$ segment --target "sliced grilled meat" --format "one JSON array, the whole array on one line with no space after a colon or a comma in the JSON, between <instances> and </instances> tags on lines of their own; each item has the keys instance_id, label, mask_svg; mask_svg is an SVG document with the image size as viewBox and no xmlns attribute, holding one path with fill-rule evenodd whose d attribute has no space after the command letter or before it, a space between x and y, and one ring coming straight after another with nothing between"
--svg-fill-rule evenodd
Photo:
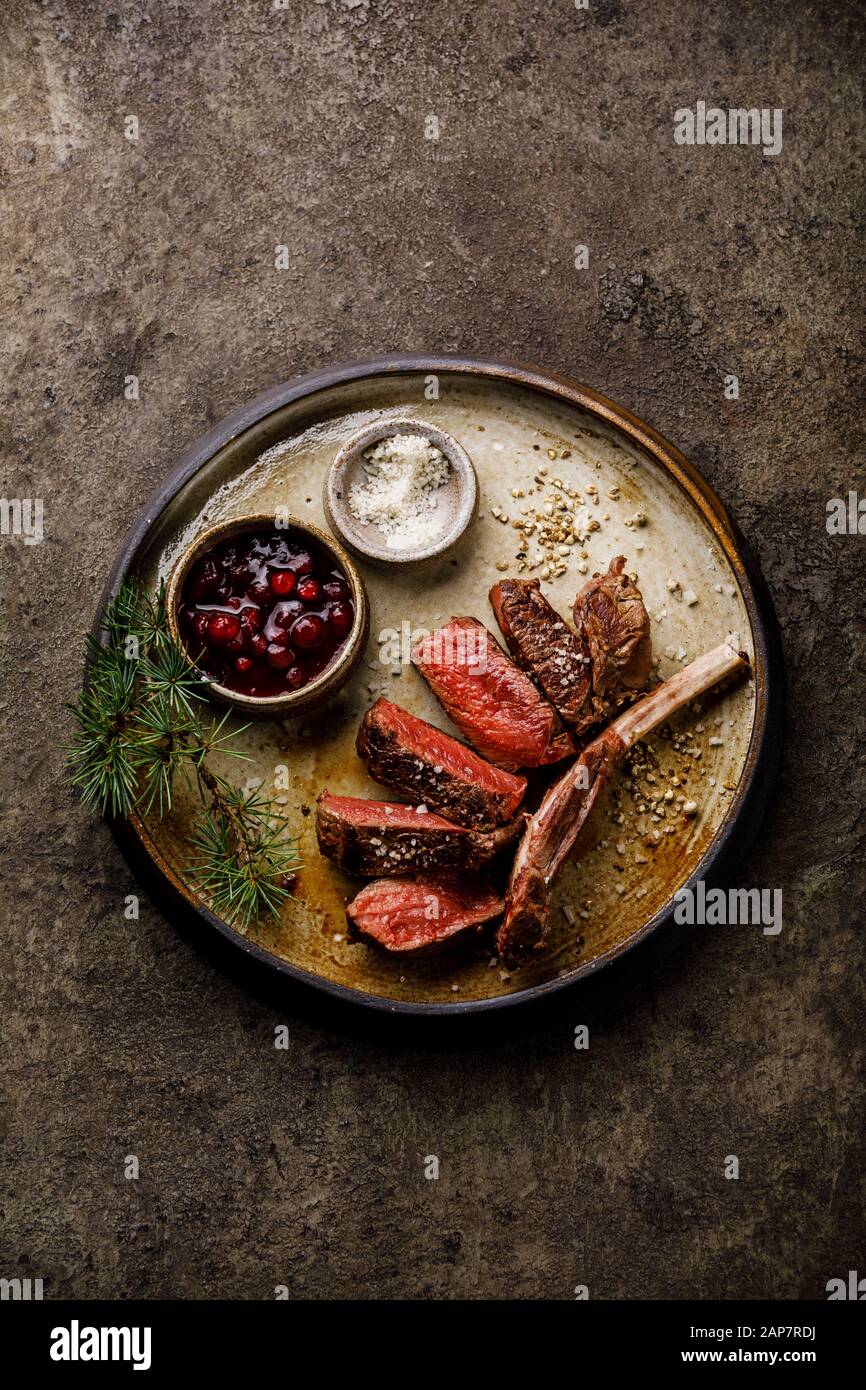
<instances>
[{"instance_id":1,"label":"sliced grilled meat","mask_svg":"<svg viewBox=\"0 0 866 1390\"><path fill-rule=\"evenodd\" d=\"M373 779L459 825L480 830L493 830L512 821L526 791L526 779L507 772L487 762L462 743L386 699L379 699L364 716L357 735L357 751Z\"/></svg>"},{"instance_id":2,"label":"sliced grilled meat","mask_svg":"<svg viewBox=\"0 0 866 1390\"><path fill-rule=\"evenodd\" d=\"M616 556L605 574L596 573L580 591L575 601L573 616L592 661L592 698L596 720L605 717L628 693L646 688L649 678L652 656L650 624L640 591L624 570L625 556Z\"/></svg>"},{"instance_id":3,"label":"sliced grilled meat","mask_svg":"<svg viewBox=\"0 0 866 1390\"><path fill-rule=\"evenodd\" d=\"M420 875L413 879L389 878L378 879L367 885L346 908L352 936L375 944L390 952L409 953L428 951L452 942L456 937L466 934L479 934L481 928L501 915L504 907L503 899L473 878L467 878L452 873L440 875Z\"/></svg>"},{"instance_id":4,"label":"sliced grilled meat","mask_svg":"<svg viewBox=\"0 0 866 1390\"><path fill-rule=\"evenodd\" d=\"M553 883L569 856L596 801L630 748L673 714L728 675L748 669L748 658L725 643L694 661L631 706L585 748L580 757L548 791L535 815L530 819L517 853L508 891L506 915L497 935L498 952L507 965L521 965L545 947Z\"/></svg>"},{"instance_id":5,"label":"sliced grilled meat","mask_svg":"<svg viewBox=\"0 0 866 1390\"><path fill-rule=\"evenodd\" d=\"M510 578L497 582L490 591L490 601L512 657L521 667L535 678L562 718L579 731L592 721L592 667L588 646L580 633L575 633L541 593L539 579L526 580Z\"/></svg>"},{"instance_id":6,"label":"sliced grilled meat","mask_svg":"<svg viewBox=\"0 0 866 1390\"><path fill-rule=\"evenodd\" d=\"M625 556L614 557L606 574L595 574L579 593L574 605L575 633L540 592L539 580L506 579L492 586L490 600L512 656L524 670L531 674L576 735L609 716L628 694L645 686L649 678L652 656L650 626L640 591L623 571Z\"/></svg>"},{"instance_id":7,"label":"sliced grilled meat","mask_svg":"<svg viewBox=\"0 0 866 1390\"><path fill-rule=\"evenodd\" d=\"M483 624L470 617L453 617L450 623L426 637L414 650L411 658L455 724L478 751L502 768L515 769L550 764L575 752L575 746L555 710L530 679L509 658Z\"/></svg>"},{"instance_id":8,"label":"sliced grilled meat","mask_svg":"<svg viewBox=\"0 0 866 1390\"><path fill-rule=\"evenodd\" d=\"M324 790L317 801L316 826L319 849L350 874L373 877L394 876L452 868L457 870L478 869L489 862L500 850L514 843L524 825L522 816L496 831L484 832L458 826L436 814L401 804L333 795Z\"/></svg>"}]
</instances>

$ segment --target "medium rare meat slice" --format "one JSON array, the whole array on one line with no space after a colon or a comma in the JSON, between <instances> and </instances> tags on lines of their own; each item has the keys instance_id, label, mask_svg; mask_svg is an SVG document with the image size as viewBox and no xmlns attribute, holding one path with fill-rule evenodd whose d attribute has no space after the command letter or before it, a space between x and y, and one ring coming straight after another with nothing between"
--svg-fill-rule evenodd
<instances>
[{"instance_id":1,"label":"medium rare meat slice","mask_svg":"<svg viewBox=\"0 0 866 1390\"><path fill-rule=\"evenodd\" d=\"M403 804L332 795L325 790L317 801L316 826L319 849L349 873L369 877L405 875L415 872L445 869L477 869L488 863L500 850L515 842L523 825L522 816L496 831L484 832L458 826L434 813Z\"/></svg>"},{"instance_id":2,"label":"medium rare meat slice","mask_svg":"<svg viewBox=\"0 0 866 1390\"><path fill-rule=\"evenodd\" d=\"M462 743L385 699L379 699L364 716L357 735L357 750L370 775L376 781L459 825L489 831L512 822L526 790L526 779L494 767Z\"/></svg>"},{"instance_id":3,"label":"medium rare meat slice","mask_svg":"<svg viewBox=\"0 0 866 1390\"><path fill-rule=\"evenodd\" d=\"M557 713L528 677L512 662L485 627L472 617L457 617L421 641L412 653L413 661L455 724L479 752L505 769L535 767L555 762L575 752L572 737L563 727Z\"/></svg>"},{"instance_id":4,"label":"medium rare meat slice","mask_svg":"<svg viewBox=\"0 0 866 1390\"><path fill-rule=\"evenodd\" d=\"M580 757L548 791L535 815L530 819L517 853L508 890L506 914L497 934L497 949L505 963L513 967L524 963L545 947L551 896L555 879L569 856L596 801L630 748L673 714L728 675L748 669L748 658L724 643L690 664L631 706L585 748Z\"/></svg>"},{"instance_id":5,"label":"medium rare meat slice","mask_svg":"<svg viewBox=\"0 0 866 1390\"><path fill-rule=\"evenodd\" d=\"M596 573L580 591L574 603L573 617L592 662L592 694L596 720L602 718L629 693L647 687L652 657L650 624L640 591L624 570L625 556L616 556L605 574Z\"/></svg>"},{"instance_id":6,"label":"medium rare meat slice","mask_svg":"<svg viewBox=\"0 0 866 1390\"><path fill-rule=\"evenodd\" d=\"M501 915L505 904L500 897L473 877L463 878L454 873L439 875L420 875L413 879L386 878L376 880L365 887L346 908L352 936L375 944L389 951L407 953L428 950L449 943L462 934L477 934L483 926Z\"/></svg>"},{"instance_id":7,"label":"medium rare meat slice","mask_svg":"<svg viewBox=\"0 0 866 1390\"><path fill-rule=\"evenodd\" d=\"M490 601L512 657L522 668L533 676L564 720L580 729L592 721L592 669L588 646L579 633L575 633L541 593L539 580L509 578L500 581L490 589Z\"/></svg>"}]
</instances>

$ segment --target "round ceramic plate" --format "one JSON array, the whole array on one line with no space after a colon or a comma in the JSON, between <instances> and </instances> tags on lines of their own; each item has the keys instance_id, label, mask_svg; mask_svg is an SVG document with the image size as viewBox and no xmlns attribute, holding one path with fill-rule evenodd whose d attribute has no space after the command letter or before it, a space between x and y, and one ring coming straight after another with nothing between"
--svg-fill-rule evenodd
<instances>
[{"instance_id":1,"label":"round ceramic plate","mask_svg":"<svg viewBox=\"0 0 866 1390\"><path fill-rule=\"evenodd\" d=\"M195 796L181 789L168 818L134 816L116 829L121 843L139 867L143 858L162 889L244 953L279 973L367 1006L404 1013L451 1014L497 1008L549 995L601 969L671 921L674 893L689 881L708 877L754 834L775 757L781 700L774 617L762 582L723 506L679 452L624 409L568 379L514 364L443 357L398 357L331 368L272 389L219 425L187 453L133 524L103 597L103 604L129 574L155 587L196 532L211 524L249 512L287 511L324 527L321 483L340 445L368 422L410 414L451 433L471 456L480 484L480 514L454 554L424 576L363 567L371 605L370 643L363 664L324 715L250 726L238 738L251 763L225 762L225 774L247 778L276 799L301 845L298 901L287 902L279 922L265 921L242 936L213 914L184 879ZM554 477L578 487L597 526L569 556L566 572L543 583L549 599L566 614L587 576L623 553L644 594L663 678L730 636L751 655L753 675L699 714L689 711L676 718L694 750L687 794L699 805L697 816L668 833L664 818L653 821L651 807L616 783L587 824L581 858L565 870L557 890L549 951L530 968L508 972L479 944L427 959L399 959L347 939L344 902L360 887L318 854L314 803L320 791L381 798L354 751L356 728L366 708L382 694L452 733L456 732L407 657L412 632L471 613L496 631L487 591L504 573L518 574L516 520L527 506L543 508ZM659 732L645 745L661 772L671 768L671 742ZM544 574L541 562L523 576Z\"/></svg>"}]
</instances>

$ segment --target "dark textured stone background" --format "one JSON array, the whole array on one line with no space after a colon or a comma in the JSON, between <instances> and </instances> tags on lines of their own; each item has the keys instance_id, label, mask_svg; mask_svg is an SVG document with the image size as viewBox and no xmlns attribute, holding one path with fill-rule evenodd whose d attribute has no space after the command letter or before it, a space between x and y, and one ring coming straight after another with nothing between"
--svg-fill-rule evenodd
<instances>
[{"instance_id":1,"label":"dark textured stone background","mask_svg":"<svg viewBox=\"0 0 866 1390\"><path fill-rule=\"evenodd\" d=\"M567 0L410 4L405 0L296 0L276 14L267 0L4 0L2 16L2 494L45 497L47 535L41 547L3 539L3 1159L1 1275L44 1276L47 1295L269 1297L278 1282L298 1296L569 1297L578 1282L594 1297L823 1297L826 1279L863 1266L863 927L864 539L826 535L825 501L865 482L857 418L863 390L860 176L863 25L855 4L594 0L583 15ZM127 523L182 450L213 422L268 385L327 362L414 348L515 356L572 374L628 405L681 446L728 502L760 556L783 627L791 700L781 791L739 882L784 889L784 934L710 928L628 993L469 1038L407 1037L316 1017L316 1000L290 1004L292 1050L274 1052L273 1025L287 1015L218 970L146 900L138 924L122 917L132 878L103 825L85 815L63 783L57 746L79 675L81 638ZM774 160L751 148L676 148L671 113L696 101L784 108L784 151ZM591 1052L577 1055L570 1038L576 1021L591 1023ZM740 374L741 401L723 400L722 371ZM123 400L125 374L141 376L141 402ZM291 246L291 270L273 270L274 244ZM575 243L590 245L590 271L572 269ZM421 1175L426 1153L442 1159L438 1184ZM439 144L422 139L427 112L441 120ZM725 1155L740 1156L740 1181L722 1178ZM127 113L142 122L137 145L122 137ZM140 1181L122 1176L127 1153L140 1156Z\"/></svg>"}]
</instances>

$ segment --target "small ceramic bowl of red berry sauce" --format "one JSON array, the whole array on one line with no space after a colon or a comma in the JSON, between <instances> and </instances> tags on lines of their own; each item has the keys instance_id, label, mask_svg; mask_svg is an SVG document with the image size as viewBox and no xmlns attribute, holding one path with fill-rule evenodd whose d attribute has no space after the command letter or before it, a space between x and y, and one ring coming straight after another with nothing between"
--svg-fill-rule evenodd
<instances>
[{"instance_id":1,"label":"small ceramic bowl of red berry sauce","mask_svg":"<svg viewBox=\"0 0 866 1390\"><path fill-rule=\"evenodd\" d=\"M363 582L351 558L333 539L314 526L291 517L278 529L272 515L257 515L214 526L199 535L177 562L167 586L167 610L172 635L205 673L212 696L249 716L283 718L321 706L346 682L362 657L369 629L369 608Z\"/></svg>"}]
</instances>

